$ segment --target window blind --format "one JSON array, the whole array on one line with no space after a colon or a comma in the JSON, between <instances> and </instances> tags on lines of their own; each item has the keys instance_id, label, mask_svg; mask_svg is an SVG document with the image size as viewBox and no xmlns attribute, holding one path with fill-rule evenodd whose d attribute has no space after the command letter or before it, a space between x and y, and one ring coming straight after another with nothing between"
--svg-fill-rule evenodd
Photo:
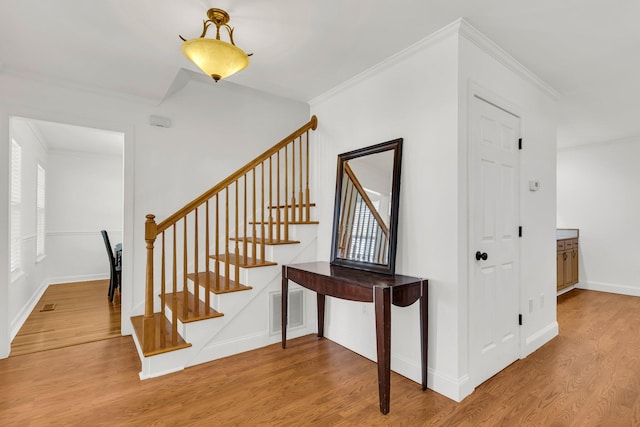
<instances>
[{"instance_id":1,"label":"window blind","mask_svg":"<svg viewBox=\"0 0 640 427\"><path fill-rule=\"evenodd\" d=\"M12 140L11 159L11 202L10 225L10 268L12 272L19 270L21 265L21 203L22 195L21 188L22 182L21 178L22 168L22 147L14 140Z\"/></svg>"}]
</instances>

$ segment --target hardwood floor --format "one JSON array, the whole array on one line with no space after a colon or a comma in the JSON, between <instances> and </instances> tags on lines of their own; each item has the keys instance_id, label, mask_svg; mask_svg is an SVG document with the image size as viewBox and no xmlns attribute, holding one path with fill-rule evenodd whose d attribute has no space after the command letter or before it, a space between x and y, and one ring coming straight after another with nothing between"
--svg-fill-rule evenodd
<instances>
[{"instance_id":1,"label":"hardwood floor","mask_svg":"<svg viewBox=\"0 0 640 427\"><path fill-rule=\"evenodd\" d=\"M107 296L109 280L92 281L58 284L49 286L12 342L11 357L41 351L65 347L120 336L120 297L117 291L113 303L110 303ZM43 307L54 303L55 307L52 311L41 311Z\"/></svg>"},{"instance_id":2,"label":"hardwood floor","mask_svg":"<svg viewBox=\"0 0 640 427\"><path fill-rule=\"evenodd\" d=\"M559 298L558 313L561 334L525 360L518 361L483 384L460 404L429 390L423 392L418 384L392 372L390 413L385 416L378 411L377 375L374 363L330 341L308 336L289 341L287 350L282 350L278 344L186 369L182 372L143 381L138 380L140 364L130 337L122 337L0 360L0 426L41 425L136 425L199 426L203 425L362 426L640 426L640 335L636 331L640 318L640 298L580 290L575 290Z\"/></svg>"}]
</instances>

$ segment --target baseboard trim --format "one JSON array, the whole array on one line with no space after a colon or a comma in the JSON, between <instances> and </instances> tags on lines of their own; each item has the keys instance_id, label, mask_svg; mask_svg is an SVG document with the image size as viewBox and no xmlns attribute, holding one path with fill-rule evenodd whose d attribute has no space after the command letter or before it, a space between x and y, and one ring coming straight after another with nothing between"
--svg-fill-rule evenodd
<instances>
[{"instance_id":1,"label":"baseboard trim","mask_svg":"<svg viewBox=\"0 0 640 427\"><path fill-rule=\"evenodd\" d=\"M422 382L422 378L421 367L419 363L415 363L414 361L392 355L391 358L391 370L419 384Z\"/></svg>"},{"instance_id":2,"label":"baseboard trim","mask_svg":"<svg viewBox=\"0 0 640 427\"><path fill-rule=\"evenodd\" d=\"M193 366L226 357L242 353L260 348L277 343L281 341L281 335L270 335L268 329L262 332L222 341L214 342L202 348L199 352L193 359L189 360L186 366ZM287 338L292 339L315 333L315 330L306 327L287 330Z\"/></svg>"},{"instance_id":3,"label":"baseboard trim","mask_svg":"<svg viewBox=\"0 0 640 427\"><path fill-rule=\"evenodd\" d=\"M541 347L559 334L559 327L556 320L545 327L539 330L528 336L525 340L525 344L522 352L520 358L522 359L526 357Z\"/></svg>"},{"instance_id":4,"label":"baseboard trim","mask_svg":"<svg viewBox=\"0 0 640 427\"><path fill-rule=\"evenodd\" d=\"M577 286L575 285L571 285L571 286L564 288L558 291L557 290L556 296L559 296L569 292L572 290L576 289Z\"/></svg>"},{"instance_id":5,"label":"baseboard trim","mask_svg":"<svg viewBox=\"0 0 640 427\"><path fill-rule=\"evenodd\" d=\"M100 274L95 274L72 276L64 276L54 277L47 280L50 285L54 285L66 283L70 283L90 281L99 280L106 280L110 279L109 274L99 273Z\"/></svg>"},{"instance_id":6,"label":"baseboard trim","mask_svg":"<svg viewBox=\"0 0 640 427\"><path fill-rule=\"evenodd\" d=\"M589 282L581 282L576 285L576 288L595 291L606 292L625 295L632 296L640 296L640 285L636 287L625 285L616 284L600 282L591 281Z\"/></svg>"},{"instance_id":7,"label":"baseboard trim","mask_svg":"<svg viewBox=\"0 0 640 427\"><path fill-rule=\"evenodd\" d=\"M144 380L154 378L182 371L185 369L182 367L178 367L159 371L153 371L152 369L148 369L148 373L145 369L139 372L139 379Z\"/></svg>"},{"instance_id":8,"label":"baseboard trim","mask_svg":"<svg viewBox=\"0 0 640 427\"><path fill-rule=\"evenodd\" d=\"M428 368L427 373L427 387L432 390L454 401L459 402L473 391L473 387L469 387L469 379L467 375L457 379L442 375L433 370ZM421 367L420 362L411 361L404 358L391 355L391 370L421 385L422 379Z\"/></svg>"},{"instance_id":9,"label":"baseboard trim","mask_svg":"<svg viewBox=\"0 0 640 427\"><path fill-rule=\"evenodd\" d=\"M49 285L49 281L45 279L37 290L23 307L19 314L14 320L11 325L10 332L10 342L13 340L36 306L38 302L42 296L45 292Z\"/></svg>"},{"instance_id":10,"label":"baseboard trim","mask_svg":"<svg viewBox=\"0 0 640 427\"><path fill-rule=\"evenodd\" d=\"M440 374L430 369L428 369L427 382L428 388L456 402L460 402L474 391L474 387L471 385L469 375L465 375L457 379L455 378Z\"/></svg>"}]
</instances>

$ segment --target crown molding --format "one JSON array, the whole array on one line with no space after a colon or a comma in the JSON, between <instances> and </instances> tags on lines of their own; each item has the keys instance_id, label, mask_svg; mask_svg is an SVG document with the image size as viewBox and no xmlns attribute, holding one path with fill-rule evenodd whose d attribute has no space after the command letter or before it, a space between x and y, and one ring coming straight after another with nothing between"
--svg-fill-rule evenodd
<instances>
[{"instance_id":1,"label":"crown molding","mask_svg":"<svg viewBox=\"0 0 640 427\"><path fill-rule=\"evenodd\" d=\"M138 96L125 93L112 91L93 86L80 84L60 78L45 78L39 74L23 70L8 66L0 67L0 74L4 74L13 77L28 81L40 83L78 91L126 101L148 105L157 105L159 100L155 99Z\"/></svg>"},{"instance_id":2,"label":"crown molding","mask_svg":"<svg viewBox=\"0 0 640 427\"><path fill-rule=\"evenodd\" d=\"M458 34L471 42L497 61L521 77L540 89L554 100L559 99L560 93L555 89L532 72L463 18L459 18L446 26L368 69L309 101L311 106L322 102L358 83L419 52L453 35Z\"/></svg>"},{"instance_id":3,"label":"crown molding","mask_svg":"<svg viewBox=\"0 0 640 427\"><path fill-rule=\"evenodd\" d=\"M578 144L571 145L560 147L556 150L559 152L569 151L592 148L622 144L640 143L640 134L632 136L610 140L599 141L595 141Z\"/></svg>"},{"instance_id":4,"label":"crown molding","mask_svg":"<svg viewBox=\"0 0 640 427\"><path fill-rule=\"evenodd\" d=\"M22 118L25 120L27 125L31 130L38 141L40 145L47 154L50 150L50 148L47 142L37 126L32 120Z\"/></svg>"},{"instance_id":5,"label":"crown molding","mask_svg":"<svg viewBox=\"0 0 640 427\"><path fill-rule=\"evenodd\" d=\"M312 106L331 98L337 94L376 74L421 51L445 39L458 33L459 31L460 20L457 20L395 54L391 56L379 63L360 73L320 95L310 100L309 103Z\"/></svg>"},{"instance_id":6,"label":"crown molding","mask_svg":"<svg viewBox=\"0 0 640 427\"><path fill-rule=\"evenodd\" d=\"M459 34L464 37L503 65L540 89L554 100L558 100L560 93L550 85L536 75L477 29L466 20L463 17L455 21L459 23Z\"/></svg>"}]
</instances>

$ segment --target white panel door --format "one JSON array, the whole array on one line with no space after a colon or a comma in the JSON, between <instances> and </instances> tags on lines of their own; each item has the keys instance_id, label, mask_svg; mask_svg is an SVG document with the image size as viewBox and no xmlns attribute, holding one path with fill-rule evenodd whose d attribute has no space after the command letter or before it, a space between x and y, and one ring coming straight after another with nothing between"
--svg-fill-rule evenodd
<instances>
[{"instance_id":1,"label":"white panel door","mask_svg":"<svg viewBox=\"0 0 640 427\"><path fill-rule=\"evenodd\" d=\"M470 162L470 287L469 291L470 373L475 387L497 373L517 359L519 354L519 244L518 240L519 214L519 158L518 142L520 131L520 121L518 117L475 96L472 103Z\"/></svg>"}]
</instances>

